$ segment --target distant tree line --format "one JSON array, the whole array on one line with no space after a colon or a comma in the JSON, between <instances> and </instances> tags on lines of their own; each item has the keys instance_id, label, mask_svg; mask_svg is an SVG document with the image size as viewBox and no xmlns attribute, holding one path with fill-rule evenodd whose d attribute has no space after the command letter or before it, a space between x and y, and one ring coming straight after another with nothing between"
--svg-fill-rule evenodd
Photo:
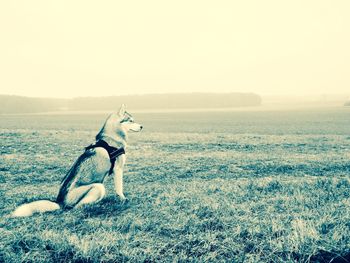
<instances>
[{"instance_id":1,"label":"distant tree line","mask_svg":"<svg viewBox=\"0 0 350 263\"><path fill-rule=\"evenodd\" d=\"M36 98L16 96L4 95L0 95L0 114L13 113L34 113L43 112L56 111L61 109L67 106L68 100L64 99L44 98Z\"/></svg>"},{"instance_id":2,"label":"distant tree line","mask_svg":"<svg viewBox=\"0 0 350 263\"><path fill-rule=\"evenodd\" d=\"M231 107L254 106L261 105L261 100L260 96L254 94L242 93L215 94L205 93L192 93L190 94L160 94L136 95L112 97L84 98L75 98L69 101L68 108L72 110L109 110L117 108L120 104L125 103L129 108L136 109L184 109L207 108L222 108Z\"/></svg>"},{"instance_id":3,"label":"distant tree line","mask_svg":"<svg viewBox=\"0 0 350 263\"><path fill-rule=\"evenodd\" d=\"M66 110L75 111L114 110L118 108L122 103L126 104L128 108L137 109L188 109L211 108L225 108L236 107L257 106L261 104L261 97L252 93L228 93L224 94L214 93L191 93L187 94L158 94L136 95L121 96L101 97L85 97L69 99L39 98L33 98L16 96L0 95L0 114L9 113L29 113L44 112Z\"/></svg>"}]
</instances>

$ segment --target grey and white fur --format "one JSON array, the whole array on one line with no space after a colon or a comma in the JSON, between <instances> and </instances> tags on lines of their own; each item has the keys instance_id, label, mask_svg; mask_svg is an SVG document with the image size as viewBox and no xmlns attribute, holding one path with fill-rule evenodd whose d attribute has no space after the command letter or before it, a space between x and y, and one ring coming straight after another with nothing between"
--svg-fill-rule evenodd
<instances>
[{"instance_id":1,"label":"grey and white fur","mask_svg":"<svg viewBox=\"0 0 350 263\"><path fill-rule=\"evenodd\" d=\"M103 183L111 167L111 162L107 150L101 147L86 150L76 161L63 179L61 183L58 195L55 201L43 200L36 201L19 206L12 214L13 217L21 217L30 216L36 213L40 213L57 210L63 208L77 208L87 204L91 204L99 202L105 197L106 193L105 187ZM111 146L118 148L127 148L127 133L130 131L138 132L142 130L142 126L134 121L132 116L125 111L125 105L122 105L118 112L113 113L108 117L99 133L96 136L96 141L103 140ZM123 191L123 171L126 159L125 153L116 158L115 164L113 170L115 191L121 200L126 200Z\"/></svg>"}]
</instances>

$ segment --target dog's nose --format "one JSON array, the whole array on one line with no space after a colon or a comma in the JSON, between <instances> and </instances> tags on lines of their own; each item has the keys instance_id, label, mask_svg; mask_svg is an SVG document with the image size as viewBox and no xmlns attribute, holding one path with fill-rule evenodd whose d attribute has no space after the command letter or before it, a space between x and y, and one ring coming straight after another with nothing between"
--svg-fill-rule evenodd
<instances>
[{"instance_id":1,"label":"dog's nose","mask_svg":"<svg viewBox=\"0 0 350 263\"><path fill-rule=\"evenodd\" d=\"M140 126L141 131L143 128L143 126Z\"/></svg>"}]
</instances>

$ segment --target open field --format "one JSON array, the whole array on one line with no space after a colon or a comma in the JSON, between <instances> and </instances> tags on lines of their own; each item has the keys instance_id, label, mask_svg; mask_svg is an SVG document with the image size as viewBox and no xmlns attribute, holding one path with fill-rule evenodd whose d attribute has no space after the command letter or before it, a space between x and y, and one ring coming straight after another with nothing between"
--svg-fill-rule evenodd
<instances>
[{"instance_id":1,"label":"open field","mask_svg":"<svg viewBox=\"0 0 350 263\"><path fill-rule=\"evenodd\" d=\"M111 178L107 178L107 197L99 204L65 212L60 211L31 217L14 219L5 217L19 204L38 199L54 199L61 179L84 148L91 143L107 115L14 115L0 116L0 196L0 262L19 262L23 261L42 262L98 262L133 261L150 262L154 261L243 262L327 262L334 258L339 261L350 258L350 108L331 108L290 111L275 111L172 113L138 113L134 118L145 126L144 132L130 135L127 164L125 172L125 192L129 201L123 205L114 195Z\"/></svg>"}]
</instances>

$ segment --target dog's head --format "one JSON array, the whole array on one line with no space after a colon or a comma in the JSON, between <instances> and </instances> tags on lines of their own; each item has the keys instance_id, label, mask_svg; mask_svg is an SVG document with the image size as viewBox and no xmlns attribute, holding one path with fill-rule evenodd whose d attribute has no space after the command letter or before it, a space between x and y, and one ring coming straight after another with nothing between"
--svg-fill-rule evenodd
<instances>
[{"instance_id":1,"label":"dog's head","mask_svg":"<svg viewBox=\"0 0 350 263\"><path fill-rule=\"evenodd\" d=\"M142 124L135 123L133 118L125 109L124 103L117 112L110 114L105 123L100 131L96 136L96 140L102 139L105 137L113 138L116 141L121 141L119 140L125 141L127 137L127 131L140 132L143 128Z\"/></svg>"},{"instance_id":2,"label":"dog's head","mask_svg":"<svg viewBox=\"0 0 350 263\"><path fill-rule=\"evenodd\" d=\"M131 114L127 112L126 112L124 103L120 108L118 114L119 118L118 120L122 129L126 130L127 131L139 132L140 131L144 128L143 127L141 124L134 122L134 120Z\"/></svg>"}]
</instances>

